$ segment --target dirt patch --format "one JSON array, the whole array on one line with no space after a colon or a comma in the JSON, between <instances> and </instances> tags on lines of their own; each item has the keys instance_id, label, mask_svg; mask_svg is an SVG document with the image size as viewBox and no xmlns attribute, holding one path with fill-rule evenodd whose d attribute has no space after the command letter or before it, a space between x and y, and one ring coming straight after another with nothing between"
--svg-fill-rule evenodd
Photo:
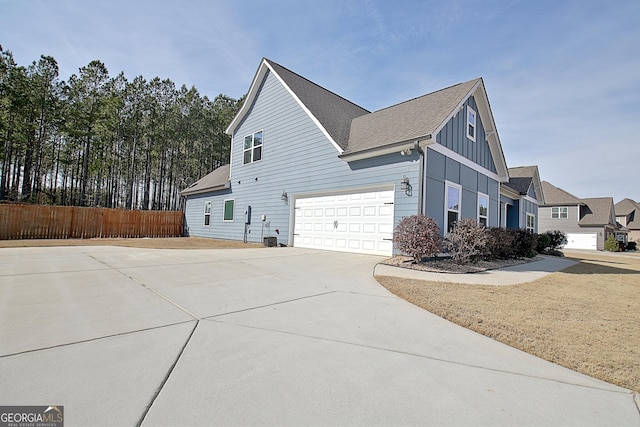
<instances>
[{"instance_id":1,"label":"dirt patch","mask_svg":"<svg viewBox=\"0 0 640 427\"><path fill-rule=\"evenodd\" d=\"M575 259L581 263L530 283L508 286L474 285L423 281L390 277L377 277L378 281L390 291L412 303L446 319L514 347L574 370L635 391L640 393L640 286L640 258L568 253L566 257Z\"/></svg>"},{"instance_id":2,"label":"dirt patch","mask_svg":"<svg viewBox=\"0 0 640 427\"><path fill-rule=\"evenodd\" d=\"M46 247L69 246L120 246L140 248L159 249L225 249L252 248L263 247L263 245L258 243L244 243L239 241L235 241L215 239L195 237L177 237L175 238L106 238L84 239L35 239L13 240L0 240L0 248L21 247Z\"/></svg>"}]
</instances>

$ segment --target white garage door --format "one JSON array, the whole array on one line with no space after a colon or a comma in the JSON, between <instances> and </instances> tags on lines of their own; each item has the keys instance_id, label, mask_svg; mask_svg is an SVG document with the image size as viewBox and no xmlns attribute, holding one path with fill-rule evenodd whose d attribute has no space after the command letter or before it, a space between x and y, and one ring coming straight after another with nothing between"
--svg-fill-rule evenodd
<instances>
[{"instance_id":1,"label":"white garage door","mask_svg":"<svg viewBox=\"0 0 640 427\"><path fill-rule=\"evenodd\" d=\"M567 243L563 248L570 249L590 249L597 250L597 237L596 233L578 234L573 234L567 233Z\"/></svg>"},{"instance_id":2,"label":"white garage door","mask_svg":"<svg viewBox=\"0 0 640 427\"><path fill-rule=\"evenodd\" d=\"M394 190L303 198L296 199L295 206L294 247L321 249L350 252L381 255L391 255L393 247Z\"/></svg>"}]
</instances>

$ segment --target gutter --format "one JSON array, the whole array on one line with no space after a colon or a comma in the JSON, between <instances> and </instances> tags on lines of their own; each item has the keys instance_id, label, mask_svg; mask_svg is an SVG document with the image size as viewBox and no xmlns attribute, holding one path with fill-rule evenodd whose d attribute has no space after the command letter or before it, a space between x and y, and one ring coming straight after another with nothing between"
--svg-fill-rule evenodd
<instances>
[{"instance_id":1,"label":"gutter","mask_svg":"<svg viewBox=\"0 0 640 427\"><path fill-rule=\"evenodd\" d=\"M405 141L401 141L380 147L376 147L363 150L352 153L347 153L339 155L338 157L345 161L349 162L371 158L399 152L409 149L417 149L416 147L424 148L427 145L434 143L436 141L431 141L431 134Z\"/></svg>"},{"instance_id":2,"label":"gutter","mask_svg":"<svg viewBox=\"0 0 640 427\"><path fill-rule=\"evenodd\" d=\"M186 189L179 193L182 196L188 196L217 191L229 189L231 187L231 183L232 182L228 181L223 184L218 185L199 189L194 189L190 191Z\"/></svg>"}]
</instances>

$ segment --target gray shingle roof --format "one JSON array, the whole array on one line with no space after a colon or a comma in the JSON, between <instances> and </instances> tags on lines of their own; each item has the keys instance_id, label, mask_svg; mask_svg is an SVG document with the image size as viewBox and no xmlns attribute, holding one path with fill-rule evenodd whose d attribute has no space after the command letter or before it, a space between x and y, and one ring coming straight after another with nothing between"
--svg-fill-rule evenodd
<instances>
[{"instance_id":1,"label":"gray shingle roof","mask_svg":"<svg viewBox=\"0 0 640 427\"><path fill-rule=\"evenodd\" d=\"M347 147L352 119L369 113L369 111L320 86L276 63L265 58L265 60L282 79L321 124L333 139L344 151Z\"/></svg>"},{"instance_id":2,"label":"gray shingle roof","mask_svg":"<svg viewBox=\"0 0 640 427\"><path fill-rule=\"evenodd\" d=\"M610 197L605 197L601 198L591 198L581 199L585 206L581 207L581 217L578 224L582 226L599 226L613 223L612 222L611 215L613 204L613 199Z\"/></svg>"},{"instance_id":3,"label":"gray shingle roof","mask_svg":"<svg viewBox=\"0 0 640 427\"><path fill-rule=\"evenodd\" d=\"M435 137L434 133L437 129L454 111L474 87L482 79L476 79L462 83L367 114L354 118L351 127L347 149L344 154L349 154L372 149L395 143L409 141L431 135Z\"/></svg>"},{"instance_id":4,"label":"gray shingle roof","mask_svg":"<svg viewBox=\"0 0 640 427\"><path fill-rule=\"evenodd\" d=\"M618 216L630 216L629 221L626 226L629 229L640 229L640 204L630 199L626 198L615 204L615 214Z\"/></svg>"},{"instance_id":5,"label":"gray shingle roof","mask_svg":"<svg viewBox=\"0 0 640 427\"><path fill-rule=\"evenodd\" d=\"M544 200L545 205L557 205L562 204L573 205L580 204L581 200L577 197L545 181L542 181L542 189Z\"/></svg>"},{"instance_id":6,"label":"gray shingle roof","mask_svg":"<svg viewBox=\"0 0 640 427\"><path fill-rule=\"evenodd\" d=\"M230 172L230 165L227 164L219 167L210 173L194 183L182 191L181 195L185 196L229 188Z\"/></svg>"},{"instance_id":7,"label":"gray shingle roof","mask_svg":"<svg viewBox=\"0 0 640 427\"><path fill-rule=\"evenodd\" d=\"M526 195L532 183L533 179L532 177L511 177L506 185L517 192L521 195Z\"/></svg>"},{"instance_id":8,"label":"gray shingle roof","mask_svg":"<svg viewBox=\"0 0 640 427\"><path fill-rule=\"evenodd\" d=\"M520 166L518 167L513 167L508 169L510 178L511 177L517 177L515 178L524 177L534 177L535 174L537 169L537 166Z\"/></svg>"}]
</instances>

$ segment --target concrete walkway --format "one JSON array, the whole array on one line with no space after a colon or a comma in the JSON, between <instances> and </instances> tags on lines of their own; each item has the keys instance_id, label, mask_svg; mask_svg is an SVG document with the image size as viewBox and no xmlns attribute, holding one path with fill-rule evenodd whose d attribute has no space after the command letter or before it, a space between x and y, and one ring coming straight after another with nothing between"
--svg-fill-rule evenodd
<instances>
[{"instance_id":1,"label":"concrete walkway","mask_svg":"<svg viewBox=\"0 0 640 427\"><path fill-rule=\"evenodd\" d=\"M528 355L439 318L390 294L371 276L380 257L284 248L229 250L153 250L114 247L0 248L0 405L64 405L66 426L135 425L149 426L242 425L485 425L640 426L640 415L631 392Z\"/></svg>"},{"instance_id":2,"label":"concrete walkway","mask_svg":"<svg viewBox=\"0 0 640 427\"><path fill-rule=\"evenodd\" d=\"M540 260L504 268L468 274L442 273L438 273L415 270L408 268L399 267L382 264L377 264L373 273L378 276L389 276L431 281L440 282L492 285L510 285L530 282L566 268L577 263L576 261L562 258L547 256L540 256Z\"/></svg>"}]
</instances>

